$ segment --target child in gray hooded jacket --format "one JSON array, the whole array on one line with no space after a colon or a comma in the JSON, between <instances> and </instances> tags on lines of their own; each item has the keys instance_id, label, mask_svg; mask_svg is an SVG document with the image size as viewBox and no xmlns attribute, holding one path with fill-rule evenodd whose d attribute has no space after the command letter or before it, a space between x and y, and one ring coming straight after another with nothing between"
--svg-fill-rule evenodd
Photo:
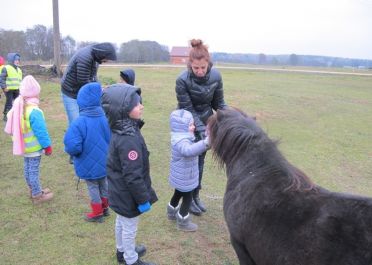
<instances>
[{"instance_id":1,"label":"child in gray hooded jacket","mask_svg":"<svg viewBox=\"0 0 372 265\"><path fill-rule=\"evenodd\" d=\"M198 185L199 172L198 165L198 156L203 153L208 149L208 138L195 142L194 132L195 128L193 117L189 111L183 109L179 109L172 112L170 116L171 140L171 156L169 180L170 185L175 189L174 193L167 207L167 215L169 220L177 220L177 229L184 231L197 231L197 225L191 222L189 211L192 199L192 192ZM182 197L182 202L180 206L178 205Z\"/></svg>"}]
</instances>

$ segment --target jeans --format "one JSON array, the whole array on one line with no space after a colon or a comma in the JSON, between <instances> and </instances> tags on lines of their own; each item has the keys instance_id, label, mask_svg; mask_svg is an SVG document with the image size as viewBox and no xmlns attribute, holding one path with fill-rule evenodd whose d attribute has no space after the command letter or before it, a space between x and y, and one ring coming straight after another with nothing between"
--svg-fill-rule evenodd
<instances>
[{"instance_id":1,"label":"jeans","mask_svg":"<svg viewBox=\"0 0 372 265\"><path fill-rule=\"evenodd\" d=\"M124 258L127 264L132 264L136 262L138 258L138 255L135 249L136 242L135 241L137 230L139 219L139 217L129 218L117 214L115 228L116 246L119 251L124 253Z\"/></svg>"},{"instance_id":2,"label":"jeans","mask_svg":"<svg viewBox=\"0 0 372 265\"><path fill-rule=\"evenodd\" d=\"M77 103L77 99L76 99L69 97L62 93L62 99L67 116L69 124L70 125L73 121L79 117L79 107Z\"/></svg>"},{"instance_id":3,"label":"jeans","mask_svg":"<svg viewBox=\"0 0 372 265\"><path fill-rule=\"evenodd\" d=\"M41 156L37 156L35 157L24 157L24 177L26 181L27 184L31 190L33 196L39 195L42 191L39 178L39 169L41 158Z\"/></svg>"},{"instance_id":4,"label":"jeans","mask_svg":"<svg viewBox=\"0 0 372 265\"><path fill-rule=\"evenodd\" d=\"M108 185L107 178L105 177L98 179L85 180L87 185L88 190L92 203L101 203L101 197L108 197Z\"/></svg>"}]
</instances>

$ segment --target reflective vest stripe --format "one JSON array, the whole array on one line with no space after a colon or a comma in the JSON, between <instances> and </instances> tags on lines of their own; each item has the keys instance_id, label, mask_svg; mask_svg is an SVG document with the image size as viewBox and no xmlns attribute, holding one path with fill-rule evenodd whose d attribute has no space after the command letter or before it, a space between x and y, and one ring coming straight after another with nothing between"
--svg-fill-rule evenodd
<instances>
[{"instance_id":1,"label":"reflective vest stripe","mask_svg":"<svg viewBox=\"0 0 372 265\"><path fill-rule=\"evenodd\" d=\"M20 83L22 80L22 70L18 67L16 70L13 66L9 65L6 65L5 67L7 71L6 83L6 87L10 90L15 90L19 89Z\"/></svg>"},{"instance_id":2,"label":"reflective vest stripe","mask_svg":"<svg viewBox=\"0 0 372 265\"><path fill-rule=\"evenodd\" d=\"M25 144L25 153L29 153L36 152L42 149L42 147L33 132L31 128L30 119L30 115L33 109L36 109L42 112L37 106L32 106L32 105L26 107L26 111L24 119L23 134L23 136Z\"/></svg>"},{"instance_id":3,"label":"reflective vest stripe","mask_svg":"<svg viewBox=\"0 0 372 265\"><path fill-rule=\"evenodd\" d=\"M28 148L29 148L39 145L38 141L34 141L32 142L28 142L30 143L25 142L25 147ZM38 150L40 150L39 148Z\"/></svg>"},{"instance_id":4,"label":"reflective vest stripe","mask_svg":"<svg viewBox=\"0 0 372 265\"><path fill-rule=\"evenodd\" d=\"M25 138L26 136L27 138L33 136L34 135L33 132L28 132L30 133L23 133L23 137Z\"/></svg>"}]
</instances>

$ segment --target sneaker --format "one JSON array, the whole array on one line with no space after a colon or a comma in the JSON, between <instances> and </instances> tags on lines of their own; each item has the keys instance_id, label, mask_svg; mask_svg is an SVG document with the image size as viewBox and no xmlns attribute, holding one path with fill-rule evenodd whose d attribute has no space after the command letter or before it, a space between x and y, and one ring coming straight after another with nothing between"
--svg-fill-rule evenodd
<instances>
[{"instance_id":1,"label":"sneaker","mask_svg":"<svg viewBox=\"0 0 372 265\"><path fill-rule=\"evenodd\" d=\"M136 245L135 249L136 253L137 251L138 257L141 257L145 255L146 253L146 247L144 245L140 244L138 245ZM116 254L118 263L119 262L120 263L125 263L123 255L124 255L124 252L120 252L117 248Z\"/></svg>"},{"instance_id":2,"label":"sneaker","mask_svg":"<svg viewBox=\"0 0 372 265\"><path fill-rule=\"evenodd\" d=\"M38 204L51 200L53 198L53 194L52 192L48 193L47 194L42 192L38 195L34 196L32 196L32 201L34 204Z\"/></svg>"},{"instance_id":3,"label":"sneaker","mask_svg":"<svg viewBox=\"0 0 372 265\"><path fill-rule=\"evenodd\" d=\"M44 188L43 190L42 188L42 193L46 194L51 193L51 190L48 188ZM30 187L29 190L30 195L29 196L31 200L32 198L32 191Z\"/></svg>"}]
</instances>

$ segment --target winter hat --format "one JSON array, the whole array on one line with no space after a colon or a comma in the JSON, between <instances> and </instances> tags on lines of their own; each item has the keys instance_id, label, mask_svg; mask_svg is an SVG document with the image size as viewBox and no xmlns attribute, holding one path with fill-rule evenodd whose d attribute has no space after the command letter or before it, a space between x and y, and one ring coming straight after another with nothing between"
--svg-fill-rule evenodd
<instances>
[{"instance_id":1,"label":"winter hat","mask_svg":"<svg viewBox=\"0 0 372 265\"><path fill-rule=\"evenodd\" d=\"M20 84L20 87L19 92L20 90L20 95L25 98L38 98L41 90L41 88L39 84L33 76L29 75L27 75L22 81Z\"/></svg>"},{"instance_id":2,"label":"winter hat","mask_svg":"<svg viewBox=\"0 0 372 265\"><path fill-rule=\"evenodd\" d=\"M192 116L191 112L188 111L184 109L177 109L172 112L170 116L170 127L172 132L189 132L189 128L190 124L194 122L193 116Z\"/></svg>"},{"instance_id":3,"label":"winter hat","mask_svg":"<svg viewBox=\"0 0 372 265\"><path fill-rule=\"evenodd\" d=\"M130 113L139 103L140 103L141 99L140 95L137 93L133 93L130 100L128 108Z\"/></svg>"},{"instance_id":4,"label":"winter hat","mask_svg":"<svg viewBox=\"0 0 372 265\"><path fill-rule=\"evenodd\" d=\"M77 103L81 109L89 107L96 107L101 105L100 100L101 100L102 90L100 83L96 82L90 82L92 83L88 83L81 87L81 88L78 93L77 98Z\"/></svg>"},{"instance_id":5,"label":"winter hat","mask_svg":"<svg viewBox=\"0 0 372 265\"><path fill-rule=\"evenodd\" d=\"M121 71L120 70L120 75L121 77L127 84L134 85L135 79L135 74L134 70L130 69L125 69Z\"/></svg>"}]
</instances>

